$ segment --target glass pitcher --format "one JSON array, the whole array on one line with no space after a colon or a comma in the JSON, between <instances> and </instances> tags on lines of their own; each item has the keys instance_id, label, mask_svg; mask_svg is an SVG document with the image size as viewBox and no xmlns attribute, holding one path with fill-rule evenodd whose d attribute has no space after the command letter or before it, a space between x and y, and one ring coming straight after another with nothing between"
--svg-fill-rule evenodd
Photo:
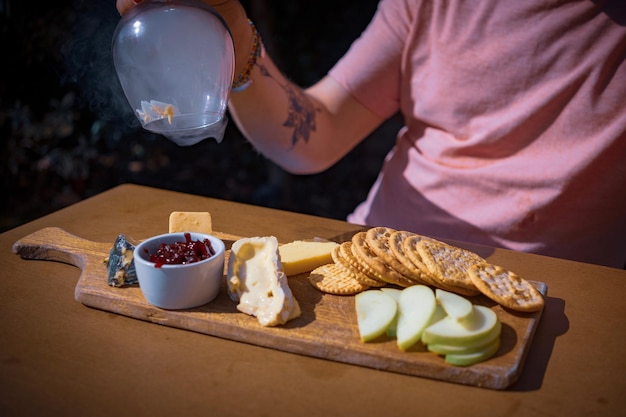
<instances>
[{"instance_id":1,"label":"glass pitcher","mask_svg":"<svg viewBox=\"0 0 626 417\"><path fill-rule=\"evenodd\" d=\"M116 27L112 43L113 59L118 78L129 103L143 127L147 130L164 136L181 146L189 146L211 137L221 142L227 122L226 111L234 73L234 47L228 28L219 15L207 5L199 1L189 0L144 0L124 15Z\"/></svg>"}]
</instances>

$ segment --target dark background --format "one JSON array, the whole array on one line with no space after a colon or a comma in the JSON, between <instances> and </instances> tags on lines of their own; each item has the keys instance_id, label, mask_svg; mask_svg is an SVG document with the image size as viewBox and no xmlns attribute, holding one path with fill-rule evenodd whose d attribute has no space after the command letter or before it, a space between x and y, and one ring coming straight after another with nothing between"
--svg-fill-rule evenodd
<instances>
[{"instance_id":1,"label":"dark background","mask_svg":"<svg viewBox=\"0 0 626 417\"><path fill-rule=\"evenodd\" d=\"M343 219L366 195L377 174L386 153L393 144L399 120L393 119L368 138L335 166L320 175L291 176L253 150L233 123L229 123L224 140L219 144L211 139L191 147L180 147L159 136L141 129L123 95L114 71L110 51L112 35L119 18L114 0L60 0L41 4L22 0L0 0L3 61L0 80L0 119L2 204L0 215L0 231L6 230L122 183L134 183L329 217ZM338 2L302 2L283 0L268 1L254 0L243 3L262 34L267 49L288 77L303 86L310 85L323 76L367 25L376 8L377 0L349 0Z\"/></svg>"}]
</instances>

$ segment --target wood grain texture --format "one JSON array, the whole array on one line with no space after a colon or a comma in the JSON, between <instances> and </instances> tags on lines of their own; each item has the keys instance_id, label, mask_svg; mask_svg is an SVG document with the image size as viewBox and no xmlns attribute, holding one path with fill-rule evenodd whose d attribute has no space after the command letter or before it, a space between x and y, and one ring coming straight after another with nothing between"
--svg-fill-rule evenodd
<instances>
[{"instance_id":1,"label":"wood grain texture","mask_svg":"<svg viewBox=\"0 0 626 417\"><path fill-rule=\"evenodd\" d=\"M271 328L261 327L255 318L239 312L234 302L227 296L225 279L220 293L214 301L202 307L186 310L164 310L150 305L144 298L138 286L115 288L107 285L107 270L104 262L114 242L92 242L73 235L59 228L50 227L39 230L17 241L12 250L23 258L63 262L81 268L81 274L75 289L75 298L84 305L150 322L283 351L398 373L499 390L507 388L518 379L530 344L542 312L523 314L507 311L482 296L472 298L473 303L491 306L502 322L501 346L496 356L489 360L469 367L457 367L446 364L443 358L418 348L405 352L398 348L394 339L382 338L373 343L362 343L359 338L353 297L322 294L309 284L305 274L289 278L289 284L302 309L302 315L284 326ZM234 240L238 236L217 232L213 233L226 240ZM536 286L544 295L547 289L545 284L537 282ZM342 236L338 241L349 237Z\"/></svg>"}]
</instances>

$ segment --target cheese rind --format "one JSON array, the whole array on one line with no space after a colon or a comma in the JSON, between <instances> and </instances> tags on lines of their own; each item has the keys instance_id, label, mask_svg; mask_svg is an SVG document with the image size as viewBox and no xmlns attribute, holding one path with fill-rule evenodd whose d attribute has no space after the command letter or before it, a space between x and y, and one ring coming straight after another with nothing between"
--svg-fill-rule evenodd
<instances>
[{"instance_id":1,"label":"cheese rind","mask_svg":"<svg viewBox=\"0 0 626 417\"><path fill-rule=\"evenodd\" d=\"M298 317L301 313L300 308L289 287L287 277L284 273L278 252L278 242L274 236L268 237L255 237L238 239L232 246L227 269L227 281L229 297L234 301L238 302L237 309L242 312L256 317L262 326L275 326L285 324L288 320Z\"/></svg>"},{"instance_id":2,"label":"cheese rind","mask_svg":"<svg viewBox=\"0 0 626 417\"><path fill-rule=\"evenodd\" d=\"M284 271L287 276L291 276L311 271L322 265L333 263L332 254L334 247L338 246L338 243L324 240L315 239L311 240L297 240L280 246L279 249L280 258Z\"/></svg>"}]
</instances>

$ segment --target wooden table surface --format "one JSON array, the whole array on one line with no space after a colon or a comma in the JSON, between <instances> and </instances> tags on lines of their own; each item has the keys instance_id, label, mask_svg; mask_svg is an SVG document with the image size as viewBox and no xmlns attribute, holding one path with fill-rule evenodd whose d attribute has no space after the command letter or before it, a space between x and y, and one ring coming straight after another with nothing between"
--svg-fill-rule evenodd
<instances>
[{"instance_id":1,"label":"wooden table surface","mask_svg":"<svg viewBox=\"0 0 626 417\"><path fill-rule=\"evenodd\" d=\"M120 415L147 416L260 416L409 415L586 416L626 416L626 302L626 271L622 270L504 250L481 248L457 242L461 246L486 254L489 260L511 269L528 279L545 282L548 287L547 303L519 380L505 392L386 372L264 348L146 322L84 306L73 298L80 269L63 263L22 259L11 251L14 242L44 227L57 227L91 241L112 242L120 232L140 239L167 231L170 211L210 211L215 230L242 236L274 235L283 242L316 236L329 238L352 233L359 228L344 222L133 185L122 185L0 235L2 270L0 277L0 416L105 416Z\"/></svg>"}]
</instances>

